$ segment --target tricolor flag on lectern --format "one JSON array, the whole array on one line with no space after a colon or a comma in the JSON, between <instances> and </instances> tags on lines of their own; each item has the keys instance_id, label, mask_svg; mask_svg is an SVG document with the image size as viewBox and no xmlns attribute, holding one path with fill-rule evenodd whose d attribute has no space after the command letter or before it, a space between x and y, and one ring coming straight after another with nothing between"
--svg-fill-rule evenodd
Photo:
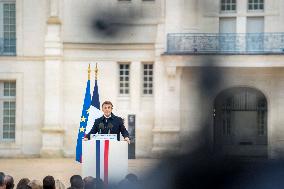
<instances>
[{"instance_id":1,"label":"tricolor flag on lectern","mask_svg":"<svg viewBox=\"0 0 284 189\"><path fill-rule=\"evenodd\" d=\"M114 158L109 158L110 141L108 140L98 140L92 141L94 140L90 140L88 141L84 141L84 143L88 145L88 148L84 148L84 146L83 145L83 150L84 154L82 164L83 162L83 175L86 176L92 176L96 178L99 178L103 180L105 184L108 184L109 168L110 159L114 164L115 160ZM85 169L85 164L88 164L88 162L92 162L86 167L88 169ZM91 151L89 150L92 149Z\"/></svg>"},{"instance_id":2,"label":"tricolor flag on lectern","mask_svg":"<svg viewBox=\"0 0 284 189\"><path fill-rule=\"evenodd\" d=\"M122 180L126 175L128 171L128 144L124 141L120 142L111 140L96 140L92 139L87 141L83 141L82 175L83 177L90 176L97 178L101 178L105 184L112 183L116 183Z\"/></svg>"},{"instance_id":3,"label":"tricolor flag on lectern","mask_svg":"<svg viewBox=\"0 0 284 189\"><path fill-rule=\"evenodd\" d=\"M108 174L109 166L108 168L109 162L109 140L96 140L96 174L96 178L101 178L103 179L105 184L108 184Z\"/></svg>"}]
</instances>

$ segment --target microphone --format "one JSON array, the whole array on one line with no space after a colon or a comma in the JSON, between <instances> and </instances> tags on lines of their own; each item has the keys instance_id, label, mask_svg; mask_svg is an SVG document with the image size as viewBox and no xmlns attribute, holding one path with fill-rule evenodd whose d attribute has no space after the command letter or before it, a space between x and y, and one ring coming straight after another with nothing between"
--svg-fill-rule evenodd
<instances>
[{"instance_id":1,"label":"microphone","mask_svg":"<svg viewBox=\"0 0 284 189\"><path fill-rule=\"evenodd\" d=\"M104 129L104 125L105 124L101 123L99 125L99 134L103 133L102 132L102 129Z\"/></svg>"},{"instance_id":2,"label":"microphone","mask_svg":"<svg viewBox=\"0 0 284 189\"><path fill-rule=\"evenodd\" d=\"M113 127L114 126L110 123L109 125L108 123L108 134L110 134L110 132Z\"/></svg>"}]
</instances>

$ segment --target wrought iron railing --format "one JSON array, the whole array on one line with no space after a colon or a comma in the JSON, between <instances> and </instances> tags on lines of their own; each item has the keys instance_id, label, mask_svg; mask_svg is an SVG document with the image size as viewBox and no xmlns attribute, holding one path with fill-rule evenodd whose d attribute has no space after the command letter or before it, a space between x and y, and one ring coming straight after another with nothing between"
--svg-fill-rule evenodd
<instances>
[{"instance_id":1,"label":"wrought iron railing","mask_svg":"<svg viewBox=\"0 0 284 189\"><path fill-rule=\"evenodd\" d=\"M280 54L284 54L284 33L243 33L239 34L235 33L228 33L224 34L218 33L170 33L167 37L167 54L205 54L209 53L224 54L271 54L275 53Z\"/></svg>"},{"instance_id":2,"label":"wrought iron railing","mask_svg":"<svg viewBox=\"0 0 284 189\"><path fill-rule=\"evenodd\" d=\"M16 54L16 39L6 38L0 38L0 56L15 56Z\"/></svg>"}]
</instances>

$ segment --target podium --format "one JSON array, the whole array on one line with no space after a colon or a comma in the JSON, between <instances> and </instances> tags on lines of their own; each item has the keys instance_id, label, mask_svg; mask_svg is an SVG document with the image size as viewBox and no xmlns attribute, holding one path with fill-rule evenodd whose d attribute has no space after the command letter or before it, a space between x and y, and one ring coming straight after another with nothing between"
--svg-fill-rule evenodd
<instances>
[{"instance_id":1,"label":"podium","mask_svg":"<svg viewBox=\"0 0 284 189\"><path fill-rule=\"evenodd\" d=\"M101 178L105 184L112 183L117 183L123 179L128 173L128 144L126 141L108 140L97 140L93 138L93 139L86 141L82 141L82 174L83 178L87 176L91 176L95 178Z\"/></svg>"}]
</instances>

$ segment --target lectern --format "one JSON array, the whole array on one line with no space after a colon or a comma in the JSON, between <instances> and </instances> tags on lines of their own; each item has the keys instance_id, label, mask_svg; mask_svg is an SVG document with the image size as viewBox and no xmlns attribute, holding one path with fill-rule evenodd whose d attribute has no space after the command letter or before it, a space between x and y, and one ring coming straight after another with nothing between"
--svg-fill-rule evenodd
<instances>
[{"instance_id":1,"label":"lectern","mask_svg":"<svg viewBox=\"0 0 284 189\"><path fill-rule=\"evenodd\" d=\"M91 176L95 178L101 178L105 184L112 183L117 183L123 179L124 179L128 172L128 143L125 141L121 141L104 139L100 139L96 137L82 143L82 174L83 178L87 176Z\"/></svg>"}]
</instances>

